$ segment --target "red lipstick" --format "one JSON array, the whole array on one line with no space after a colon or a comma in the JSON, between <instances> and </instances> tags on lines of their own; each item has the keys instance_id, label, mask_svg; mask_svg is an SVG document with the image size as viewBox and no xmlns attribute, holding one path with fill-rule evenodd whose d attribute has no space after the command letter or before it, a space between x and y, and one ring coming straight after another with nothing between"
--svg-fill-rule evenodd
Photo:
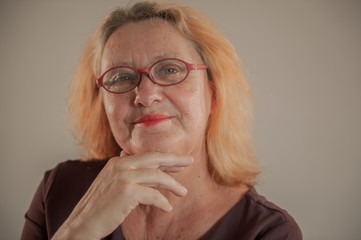
<instances>
[{"instance_id":1,"label":"red lipstick","mask_svg":"<svg viewBox=\"0 0 361 240\"><path fill-rule=\"evenodd\" d=\"M152 126L157 124L163 121L165 121L170 119L172 118L166 115L158 114L147 114L149 115L145 115L135 121L134 124L142 124L148 127L148 126Z\"/></svg>"}]
</instances>

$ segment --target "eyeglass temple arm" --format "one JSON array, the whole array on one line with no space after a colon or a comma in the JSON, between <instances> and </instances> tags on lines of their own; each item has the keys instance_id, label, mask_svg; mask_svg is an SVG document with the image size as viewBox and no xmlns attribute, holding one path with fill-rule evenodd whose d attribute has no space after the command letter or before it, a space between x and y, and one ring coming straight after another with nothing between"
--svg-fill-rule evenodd
<instances>
[{"instance_id":1,"label":"eyeglass temple arm","mask_svg":"<svg viewBox=\"0 0 361 240\"><path fill-rule=\"evenodd\" d=\"M198 70L199 69L208 69L208 66L203 64L192 64L192 69Z\"/></svg>"}]
</instances>

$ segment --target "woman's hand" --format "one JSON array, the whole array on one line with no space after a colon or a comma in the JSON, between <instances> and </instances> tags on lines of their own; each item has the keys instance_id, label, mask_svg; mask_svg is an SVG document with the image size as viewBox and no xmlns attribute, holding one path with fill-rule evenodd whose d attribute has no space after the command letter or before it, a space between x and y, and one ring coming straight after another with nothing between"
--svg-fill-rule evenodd
<instances>
[{"instance_id":1,"label":"woman's hand","mask_svg":"<svg viewBox=\"0 0 361 240\"><path fill-rule=\"evenodd\" d=\"M140 155L127 156L123 157L126 153L122 153L120 157L111 158L94 181L86 193L78 203L69 217L54 235L53 239L99 239L108 235L118 227L130 213L135 208L140 204L155 206L167 212L171 211L172 207L167 199L155 188L160 188L168 190L181 197L186 195L187 190L173 178L164 172L179 172L184 168L191 165L194 160L190 157L181 157L167 153L148 153Z\"/></svg>"}]
</instances>

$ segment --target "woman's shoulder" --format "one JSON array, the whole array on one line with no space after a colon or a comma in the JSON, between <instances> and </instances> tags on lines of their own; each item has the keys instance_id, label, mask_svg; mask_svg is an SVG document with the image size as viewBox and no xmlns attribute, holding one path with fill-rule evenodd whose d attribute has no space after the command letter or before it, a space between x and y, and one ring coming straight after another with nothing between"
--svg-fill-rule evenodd
<instances>
[{"instance_id":1,"label":"woman's shoulder","mask_svg":"<svg viewBox=\"0 0 361 240\"><path fill-rule=\"evenodd\" d=\"M275 222L276 220L280 222L294 221L294 220L290 214L285 210L281 208L272 202L268 201L265 197L261 195L253 188L251 188L244 197L243 201L240 201L240 205L253 217L257 216L257 218L264 219L272 218ZM242 205L246 205L250 207L244 208L246 207Z\"/></svg>"},{"instance_id":2,"label":"woman's shoulder","mask_svg":"<svg viewBox=\"0 0 361 240\"><path fill-rule=\"evenodd\" d=\"M107 160L89 159L91 160L81 160L77 159L79 160L67 160L59 163L53 168L47 171L46 171L45 175L49 175L53 174L69 172L75 172L79 171L83 172L94 171L100 171L104 166L107 162Z\"/></svg>"},{"instance_id":3,"label":"woman's shoulder","mask_svg":"<svg viewBox=\"0 0 361 240\"><path fill-rule=\"evenodd\" d=\"M88 160L87 161L81 160L69 160L62 162L58 164L53 168L45 172L44 176L44 180L45 188L50 191L50 188L53 188L53 185L62 185L67 186L76 184L77 182L83 184L90 181L90 184L103 168L107 162L107 160L97 160Z\"/></svg>"},{"instance_id":4,"label":"woman's shoulder","mask_svg":"<svg viewBox=\"0 0 361 240\"><path fill-rule=\"evenodd\" d=\"M249 233L256 236L260 239L291 239L295 240L302 239L302 235L299 227L294 218L285 210L281 208L275 204L269 201L263 196L257 193L257 191L252 187L245 196L239 203L239 210L246 216L244 220L250 230L251 229L253 231Z\"/></svg>"},{"instance_id":5,"label":"woman's shoulder","mask_svg":"<svg viewBox=\"0 0 361 240\"><path fill-rule=\"evenodd\" d=\"M299 240L303 238L299 227L293 217L285 210L279 207L262 196L252 187L237 204L231 209L203 239L217 239L217 236L228 236L224 239L285 239Z\"/></svg>"},{"instance_id":6,"label":"woman's shoulder","mask_svg":"<svg viewBox=\"0 0 361 240\"><path fill-rule=\"evenodd\" d=\"M53 168L45 172L43 182L44 180L44 188L45 196L48 196L57 192L57 194L63 194L63 192L69 193L70 191L85 192L86 191L102 169L108 161L106 160L94 160L83 161L85 160L69 160L62 162L58 164Z\"/></svg>"},{"instance_id":7,"label":"woman's shoulder","mask_svg":"<svg viewBox=\"0 0 361 240\"><path fill-rule=\"evenodd\" d=\"M49 230L53 235L60 226L70 214L72 210L89 188L92 183L107 162L106 160L92 160L86 161L74 160L70 160L58 164L56 167L46 172L44 179L44 199L45 209Z\"/></svg>"},{"instance_id":8,"label":"woman's shoulder","mask_svg":"<svg viewBox=\"0 0 361 240\"><path fill-rule=\"evenodd\" d=\"M92 159L88 160L81 160L77 159L79 160L67 160L59 163L53 168L47 171L46 174L48 174L62 172L62 173L70 171L71 172L81 171L84 172L100 171L104 166L107 162L107 160Z\"/></svg>"},{"instance_id":9,"label":"woman's shoulder","mask_svg":"<svg viewBox=\"0 0 361 240\"><path fill-rule=\"evenodd\" d=\"M67 218L77 203L85 193L93 181L107 162L106 160L91 160L87 161L73 160L69 160L58 164L52 169L45 172L44 177L39 186L35 194L25 217L26 221L24 226L23 235L26 236L29 234L35 234L34 230L38 235L37 239L45 239L50 238Z\"/></svg>"}]
</instances>

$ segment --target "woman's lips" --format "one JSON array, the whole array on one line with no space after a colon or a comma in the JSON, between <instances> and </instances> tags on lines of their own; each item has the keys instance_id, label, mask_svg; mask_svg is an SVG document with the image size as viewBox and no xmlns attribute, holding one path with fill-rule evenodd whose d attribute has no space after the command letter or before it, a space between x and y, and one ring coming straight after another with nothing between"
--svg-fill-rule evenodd
<instances>
[{"instance_id":1,"label":"woman's lips","mask_svg":"<svg viewBox=\"0 0 361 240\"><path fill-rule=\"evenodd\" d=\"M135 125L140 124L141 124L148 127L148 126L152 126L157 124L163 121L165 121L171 119L172 117L166 115L158 114L147 114L149 115L145 115L138 119L134 122Z\"/></svg>"}]
</instances>

